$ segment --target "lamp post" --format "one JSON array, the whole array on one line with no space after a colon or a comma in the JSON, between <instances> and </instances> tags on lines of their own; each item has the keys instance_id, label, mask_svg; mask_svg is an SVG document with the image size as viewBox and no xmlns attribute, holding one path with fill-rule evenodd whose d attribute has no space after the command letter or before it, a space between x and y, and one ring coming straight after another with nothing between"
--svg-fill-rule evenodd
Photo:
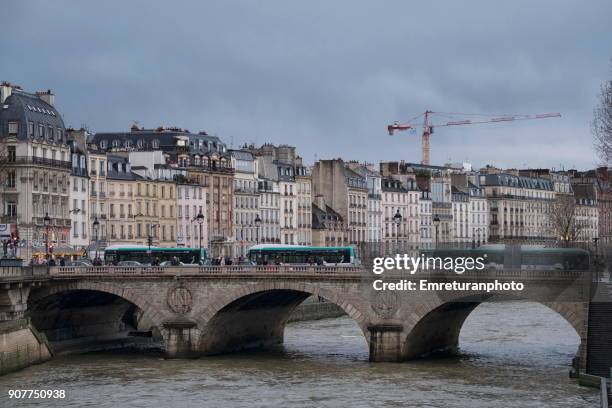
<instances>
[{"instance_id":1,"label":"lamp post","mask_svg":"<svg viewBox=\"0 0 612 408\"><path fill-rule=\"evenodd\" d=\"M434 216L433 219L433 223L435 227L435 241L436 247L437 249L439 238L439 225L441 221L439 217L440 216Z\"/></svg>"},{"instance_id":2,"label":"lamp post","mask_svg":"<svg viewBox=\"0 0 612 408\"><path fill-rule=\"evenodd\" d=\"M152 246L154 234L154 228L159 226L159 224L151 224L149 225L148 234L148 251L150 263L151 265L153 264L153 260L151 248Z\"/></svg>"},{"instance_id":3,"label":"lamp post","mask_svg":"<svg viewBox=\"0 0 612 408\"><path fill-rule=\"evenodd\" d=\"M100 224L97 217L95 217L92 225L94 233L95 256L95 260L99 259L98 258L98 238L99 226Z\"/></svg>"},{"instance_id":4,"label":"lamp post","mask_svg":"<svg viewBox=\"0 0 612 408\"><path fill-rule=\"evenodd\" d=\"M397 237L396 242L396 246L399 253L399 239L400 227L402 220L402 216L400 213L399 207L393 217L393 221L394 221L397 227L396 228L396 235Z\"/></svg>"},{"instance_id":5,"label":"lamp post","mask_svg":"<svg viewBox=\"0 0 612 408\"><path fill-rule=\"evenodd\" d=\"M195 219L196 221L199 225L199 244L200 254L202 251L202 241L203 229L203 225L205 218L201 210L200 210L198 214Z\"/></svg>"},{"instance_id":6,"label":"lamp post","mask_svg":"<svg viewBox=\"0 0 612 408\"><path fill-rule=\"evenodd\" d=\"M46 255L47 265L50 259L49 252L49 229L51 221L50 217L49 217L48 213L45 213L45 215L43 219L45 228L46 235L45 235Z\"/></svg>"},{"instance_id":7,"label":"lamp post","mask_svg":"<svg viewBox=\"0 0 612 408\"><path fill-rule=\"evenodd\" d=\"M260 226L262 222L262 221L260 217L257 213L254 221L256 225L256 243L259 244L259 232Z\"/></svg>"}]
</instances>

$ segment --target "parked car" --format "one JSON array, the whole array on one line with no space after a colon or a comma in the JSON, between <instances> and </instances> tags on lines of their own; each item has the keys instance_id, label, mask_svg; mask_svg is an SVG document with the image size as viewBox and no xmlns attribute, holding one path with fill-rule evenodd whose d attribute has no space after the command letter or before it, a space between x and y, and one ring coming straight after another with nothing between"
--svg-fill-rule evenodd
<instances>
[{"instance_id":1,"label":"parked car","mask_svg":"<svg viewBox=\"0 0 612 408\"><path fill-rule=\"evenodd\" d=\"M78 267L89 267L94 265L88 260L75 260L73 261L68 261L65 266Z\"/></svg>"},{"instance_id":2,"label":"parked car","mask_svg":"<svg viewBox=\"0 0 612 408\"><path fill-rule=\"evenodd\" d=\"M117 263L117 267L118 266L136 267L143 266L140 262L134 261L121 261Z\"/></svg>"}]
</instances>

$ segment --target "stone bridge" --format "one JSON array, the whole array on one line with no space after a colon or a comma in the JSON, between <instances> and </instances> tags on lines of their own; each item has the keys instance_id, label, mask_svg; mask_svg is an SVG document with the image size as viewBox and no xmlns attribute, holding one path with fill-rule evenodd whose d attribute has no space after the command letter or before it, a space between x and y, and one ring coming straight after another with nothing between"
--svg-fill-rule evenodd
<instances>
[{"instance_id":1,"label":"stone bridge","mask_svg":"<svg viewBox=\"0 0 612 408\"><path fill-rule=\"evenodd\" d=\"M226 266L218 267L51 267L48 274L36 273L24 280L5 275L0 293L0 319L7 320L28 316L34 328L46 335L52 345L67 339L81 338L106 338L114 334L132 331L132 335L151 336L161 341L168 357L192 357L281 343L286 322L295 307L313 294L337 305L356 322L369 346L370 361L396 362L425 356L433 352L456 349L463 322L481 302L503 299L520 299L542 303L563 317L580 337L579 361L582 369L586 369L590 294L593 289L590 275L583 271L486 269L475 274L459 275L433 272L415 274L389 273L383 282L417 282L425 278L430 282L449 283L460 278L470 282L493 283L523 282L523 292L496 290L390 291L373 291L373 282L382 277L365 268L353 267L284 266L264 266L258 267Z\"/></svg>"}]
</instances>

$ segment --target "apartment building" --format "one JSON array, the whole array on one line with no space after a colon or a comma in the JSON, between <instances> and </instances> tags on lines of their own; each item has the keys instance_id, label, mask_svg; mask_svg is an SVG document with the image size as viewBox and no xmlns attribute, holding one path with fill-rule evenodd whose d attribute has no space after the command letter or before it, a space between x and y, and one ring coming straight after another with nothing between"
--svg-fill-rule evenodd
<instances>
[{"instance_id":1,"label":"apartment building","mask_svg":"<svg viewBox=\"0 0 612 408\"><path fill-rule=\"evenodd\" d=\"M480 174L480 185L484 188L489 205L490 235L490 241L505 241L509 240L526 241L549 241L555 239L555 233L552 228L550 214L556 195L552 181L548 179L520 176L515 173L499 172L486 169L480 171L487 174Z\"/></svg>"},{"instance_id":2,"label":"apartment building","mask_svg":"<svg viewBox=\"0 0 612 408\"><path fill-rule=\"evenodd\" d=\"M382 178L379 172L375 170L373 165L366 163L360 163L356 161L347 162L347 167L362 176L365 180L368 190L367 208L366 229L366 242L373 243L383 242L383 221L382 198Z\"/></svg>"},{"instance_id":3,"label":"apartment building","mask_svg":"<svg viewBox=\"0 0 612 408\"><path fill-rule=\"evenodd\" d=\"M31 93L23 91L20 87L3 82L0 86L0 136L3 154L3 176L0 202L2 206L1 223L6 224L13 237L18 237L20 242L18 247L12 249L14 254L28 260L34 257L41 258L46 255L48 242L50 252L57 254L69 254L69 243L72 220L70 216L69 189L72 168L70 147L66 143L66 131L61 115L54 106L54 95L51 91Z\"/></svg>"},{"instance_id":4,"label":"apartment building","mask_svg":"<svg viewBox=\"0 0 612 408\"><path fill-rule=\"evenodd\" d=\"M134 152L160 152L164 158L164 165L177 171L203 187L206 199L207 239L210 254L214 257L232 256L235 241L234 232L233 209L234 171L229 153L225 145L218 137L209 135L205 132L192 133L184 129L159 127L155 129L147 129L134 125L129 132L97 133L92 140L102 151L129 152L131 158ZM163 223L157 236L166 229L166 242L169 244L173 235L171 225ZM165 202L166 212L170 204Z\"/></svg>"},{"instance_id":5,"label":"apartment building","mask_svg":"<svg viewBox=\"0 0 612 408\"><path fill-rule=\"evenodd\" d=\"M343 246L347 245L347 229L342 216L325 203L325 199L323 195L316 195L312 204L312 246Z\"/></svg>"},{"instance_id":6,"label":"apartment building","mask_svg":"<svg viewBox=\"0 0 612 408\"><path fill-rule=\"evenodd\" d=\"M297 187L297 196L296 200L297 204L297 244L302 245L312 245L312 182L309 168L302 165L301 159L300 158L295 167L295 179Z\"/></svg>"},{"instance_id":7,"label":"apartment building","mask_svg":"<svg viewBox=\"0 0 612 408\"><path fill-rule=\"evenodd\" d=\"M254 156L249 151L236 150L230 151L235 172L234 185L234 235L236 239L234 251L235 256L241 257L245 257L249 247L257 244L259 223L261 225L261 217L259 209L260 194L258 188L258 163Z\"/></svg>"},{"instance_id":8,"label":"apartment building","mask_svg":"<svg viewBox=\"0 0 612 408\"><path fill-rule=\"evenodd\" d=\"M334 159L332 160L321 160L315 163L312 172L313 194L323 196L326 204L342 217L347 229L347 242L352 245L366 241L368 209L368 190L365 178L359 174L347 167L342 159Z\"/></svg>"},{"instance_id":9,"label":"apartment building","mask_svg":"<svg viewBox=\"0 0 612 408\"><path fill-rule=\"evenodd\" d=\"M176 178L176 205L177 227L177 246L181 247L200 248L207 248L208 231L207 218L203 215L207 213L206 208L206 202L204 188L195 181L191 181L185 176ZM202 216L198 217L200 213Z\"/></svg>"},{"instance_id":10,"label":"apartment building","mask_svg":"<svg viewBox=\"0 0 612 408\"><path fill-rule=\"evenodd\" d=\"M69 242L70 246L84 255L88 253L92 237L90 233L91 227L91 223L89 219L89 178L86 139L88 135L84 129L77 130L67 129L67 137L71 152L72 165L71 174L69 200L70 207L69 212L72 224Z\"/></svg>"}]
</instances>

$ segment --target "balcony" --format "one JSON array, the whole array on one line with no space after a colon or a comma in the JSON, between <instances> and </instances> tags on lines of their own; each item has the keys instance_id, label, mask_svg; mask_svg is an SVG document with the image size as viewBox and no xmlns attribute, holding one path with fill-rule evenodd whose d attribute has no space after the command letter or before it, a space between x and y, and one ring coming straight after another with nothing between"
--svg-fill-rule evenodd
<instances>
[{"instance_id":1,"label":"balcony","mask_svg":"<svg viewBox=\"0 0 612 408\"><path fill-rule=\"evenodd\" d=\"M68 170L72 169L72 163L68 161L64 161L52 159L38 157L26 156L17 156L13 162L14 164L38 165Z\"/></svg>"},{"instance_id":2,"label":"balcony","mask_svg":"<svg viewBox=\"0 0 612 408\"><path fill-rule=\"evenodd\" d=\"M97 195L97 191L93 190L90 192L90 196L93 197L97 197L98 193Z\"/></svg>"},{"instance_id":3,"label":"balcony","mask_svg":"<svg viewBox=\"0 0 612 408\"><path fill-rule=\"evenodd\" d=\"M16 224L17 222L17 218L18 218L17 214L9 214L11 215L6 215L0 216L0 223L5 224Z\"/></svg>"},{"instance_id":4,"label":"balcony","mask_svg":"<svg viewBox=\"0 0 612 408\"><path fill-rule=\"evenodd\" d=\"M100 198L104 198L106 197L106 193L104 192L100 192L99 195Z\"/></svg>"}]
</instances>

